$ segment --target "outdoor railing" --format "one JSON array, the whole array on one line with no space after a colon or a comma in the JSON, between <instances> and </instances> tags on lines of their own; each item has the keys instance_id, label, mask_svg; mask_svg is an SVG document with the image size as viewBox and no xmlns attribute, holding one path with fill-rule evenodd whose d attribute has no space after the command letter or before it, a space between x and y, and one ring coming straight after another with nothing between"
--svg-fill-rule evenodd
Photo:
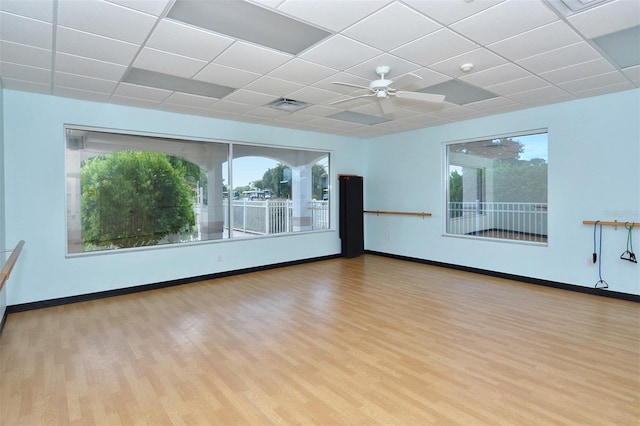
<instances>
[{"instance_id":1,"label":"outdoor railing","mask_svg":"<svg viewBox=\"0 0 640 426\"><path fill-rule=\"evenodd\" d=\"M257 234L261 235L293 232L292 220L293 210L293 202L289 200L234 200L232 203L233 225L234 231ZM314 200L309 203L308 208L311 218L311 230L329 229L329 216L328 201L316 201ZM226 213L224 225L225 229L229 229L229 221ZM226 199L224 206L226 212L227 203Z\"/></svg>"},{"instance_id":2,"label":"outdoor railing","mask_svg":"<svg viewBox=\"0 0 640 426\"><path fill-rule=\"evenodd\" d=\"M504 238L543 242L547 239L547 203L520 203L498 202L477 202L451 202L448 206L448 217L447 230L448 234L477 235L498 238Z\"/></svg>"}]
</instances>

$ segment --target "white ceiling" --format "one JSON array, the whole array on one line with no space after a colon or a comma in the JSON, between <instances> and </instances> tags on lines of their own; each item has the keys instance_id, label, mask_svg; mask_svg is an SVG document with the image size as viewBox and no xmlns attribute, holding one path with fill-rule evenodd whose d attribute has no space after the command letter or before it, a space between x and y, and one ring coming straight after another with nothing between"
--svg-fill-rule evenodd
<instances>
[{"instance_id":1,"label":"white ceiling","mask_svg":"<svg viewBox=\"0 0 640 426\"><path fill-rule=\"evenodd\" d=\"M567 17L549 5L562 0L256 0L255 4L330 32L329 36L296 56L165 18L174 0L0 0L0 74L3 88L284 127L362 137L394 133L531 107L640 87L640 65L620 69L591 39L640 25L640 0L609 0ZM372 125L352 123L328 117L344 110L383 117L375 99L370 98L330 105L330 103L365 91L330 83L340 81L366 86L377 77L374 71L378 65L389 65L391 80L409 72L423 78L412 90L419 90L455 79L498 95L494 98L460 105L447 102L437 105L395 98L396 113L383 123ZM132 67L234 88L234 92L219 99L123 82ZM263 105L282 97L313 104L294 113L267 108ZM465 74L459 67L468 62L475 66ZM222 9L230 0L212 0Z\"/></svg>"}]
</instances>

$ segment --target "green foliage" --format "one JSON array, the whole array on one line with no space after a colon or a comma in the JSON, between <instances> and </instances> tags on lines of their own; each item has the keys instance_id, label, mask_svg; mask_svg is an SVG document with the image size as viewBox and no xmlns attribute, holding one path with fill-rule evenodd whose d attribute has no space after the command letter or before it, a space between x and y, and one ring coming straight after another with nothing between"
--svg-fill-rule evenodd
<instances>
[{"instance_id":1,"label":"green foliage","mask_svg":"<svg viewBox=\"0 0 640 426\"><path fill-rule=\"evenodd\" d=\"M283 198L287 199L291 198L291 175L290 168L283 164L279 163L276 167L268 169L264 174L262 179L253 183L257 188L270 190L276 198ZM322 200L323 196L323 191L326 187L326 170L319 164L312 165L312 197L318 200ZM236 188L237 191L242 188Z\"/></svg>"},{"instance_id":2,"label":"green foliage","mask_svg":"<svg viewBox=\"0 0 640 426\"><path fill-rule=\"evenodd\" d=\"M463 186L462 175L457 172L459 171L455 170L450 173L449 180L449 202L463 202Z\"/></svg>"},{"instance_id":3,"label":"green foliage","mask_svg":"<svg viewBox=\"0 0 640 426\"><path fill-rule=\"evenodd\" d=\"M530 202L547 203L547 164L544 160L538 159L533 159L529 161L519 160L505 160L497 161L494 167L493 182L493 189L494 201L499 202Z\"/></svg>"},{"instance_id":4,"label":"green foliage","mask_svg":"<svg viewBox=\"0 0 640 426\"><path fill-rule=\"evenodd\" d=\"M174 168L165 154L155 152L137 151L122 151L95 157L85 161L81 170L81 202L82 236L85 247L97 246L101 247L108 246L121 248L153 245L168 235L191 230L195 223L195 217L192 206L192 194L191 188L185 179L185 169L181 167Z\"/></svg>"}]
</instances>

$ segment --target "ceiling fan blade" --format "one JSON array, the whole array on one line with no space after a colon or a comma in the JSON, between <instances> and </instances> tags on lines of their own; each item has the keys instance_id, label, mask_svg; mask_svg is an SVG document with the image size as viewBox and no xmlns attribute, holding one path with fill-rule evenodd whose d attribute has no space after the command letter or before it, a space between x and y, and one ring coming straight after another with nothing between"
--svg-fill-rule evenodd
<instances>
[{"instance_id":1,"label":"ceiling fan blade","mask_svg":"<svg viewBox=\"0 0 640 426\"><path fill-rule=\"evenodd\" d=\"M345 82L332 82L330 83L344 86L352 87L356 88L369 90L369 87L359 85Z\"/></svg>"},{"instance_id":2,"label":"ceiling fan blade","mask_svg":"<svg viewBox=\"0 0 640 426\"><path fill-rule=\"evenodd\" d=\"M391 114L395 112L395 108L393 104L393 103L389 97L385 97L383 98L379 98L379 105L382 112L385 115Z\"/></svg>"},{"instance_id":3,"label":"ceiling fan blade","mask_svg":"<svg viewBox=\"0 0 640 426\"><path fill-rule=\"evenodd\" d=\"M370 97L374 97L377 95L373 94L366 94L360 96L350 97L331 102L327 105L333 105L358 99L363 98Z\"/></svg>"},{"instance_id":4,"label":"ceiling fan blade","mask_svg":"<svg viewBox=\"0 0 640 426\"><path fill-rule=\"evenodd\" d=\"M396 89L401 89L415 83L423 79L421 77L415 74L409 73L406 74L394 80L393 85Z\"/></svg>"},{"instance_id":5,"label":"ceiling fan blade","mask_svg":"<svg viewBox=\"0 0 640 426\"><path fill-rule=\"evenodd\" d=\"M416 92L402 91L398 91L394 93L398 98L402 98L420 101L426 102L439 103L445 101L445 95Z\"/></svg>"}]
</instances>

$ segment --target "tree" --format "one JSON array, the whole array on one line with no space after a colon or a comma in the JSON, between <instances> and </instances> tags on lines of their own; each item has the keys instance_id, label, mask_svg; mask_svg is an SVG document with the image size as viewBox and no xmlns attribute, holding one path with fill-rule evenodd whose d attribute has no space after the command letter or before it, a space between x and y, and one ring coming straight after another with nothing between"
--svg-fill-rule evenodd
<instances>
[{"instance_id":1,"label":"tree","mask_svg":"<svg viewBox=\"0 0 640 426\"><path fill-rule=\"evenodd\" d=\"M291 198L291 174L289 166L279 163L276 167L268 169L264 174L261 180L253 183L260 189L268 189L279 198ZM312 197L321 200L323 196L323 191L326 187L326 170L319 164L312 165Z\"/></svg>"},{"instance_id":2,"label":"tree","mask_svg":"<svg viewBox=\"0 0 640 426\"><path fill-rule=\"evenodd\" d=\"M184 171L177 170L171 165L167 155L158 152L136 151L121 151L95 157L85 161L81 170L81 200L82 238L85 245L112 246L122 248L157 244L160 240L168 235L191 230L195 223L195 215L193 211L191 188L185 180Z\"/></svg>"}]
</instances>

